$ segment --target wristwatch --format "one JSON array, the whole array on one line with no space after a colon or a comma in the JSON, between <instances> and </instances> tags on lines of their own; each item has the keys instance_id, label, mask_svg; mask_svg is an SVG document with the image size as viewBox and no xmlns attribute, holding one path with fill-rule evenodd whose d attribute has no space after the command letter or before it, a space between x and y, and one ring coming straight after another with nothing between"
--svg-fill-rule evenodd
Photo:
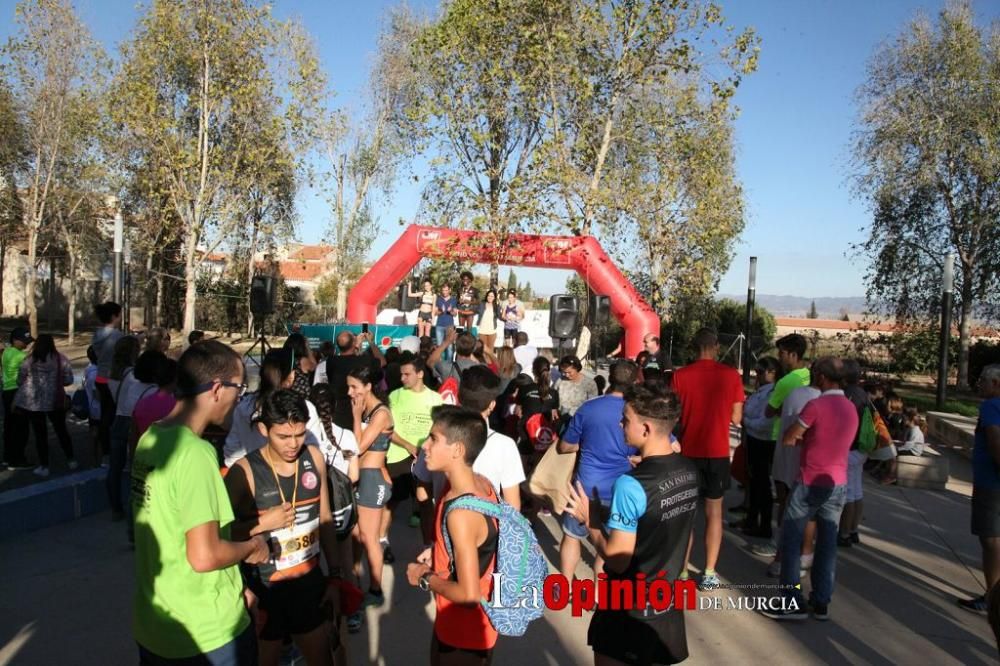
<instances>
[{"instance_id":1,"label":"wristwatch","mask_svg":"<svg viewBox=\"0 0 1000 666\"><path fill-rule=\"evenodd\" d=\"M418 585L420 589L426 592L430 592L429 581L430 576L434 575L434 571L428 571L421 575L418 582Z\"/></svg>"}]
</instances>

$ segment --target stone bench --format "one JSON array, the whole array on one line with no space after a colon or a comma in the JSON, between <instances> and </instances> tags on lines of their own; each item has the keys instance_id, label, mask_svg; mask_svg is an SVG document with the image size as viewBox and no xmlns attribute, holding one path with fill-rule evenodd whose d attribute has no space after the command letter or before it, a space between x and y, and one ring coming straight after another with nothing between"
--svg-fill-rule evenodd
<instances>
[{"instance_id":1,"label":"stone bench","mask_svg":"<svg viewBox=\"0 0 1000 666\"><path fill-rule=\"evenodd\" d=\"M944 490L950 474L950 463L949 459L929 445L925 445L921 456L911 456L905 455L897 457L897 485L904 487Z\"/></svg>"}]
</instances>

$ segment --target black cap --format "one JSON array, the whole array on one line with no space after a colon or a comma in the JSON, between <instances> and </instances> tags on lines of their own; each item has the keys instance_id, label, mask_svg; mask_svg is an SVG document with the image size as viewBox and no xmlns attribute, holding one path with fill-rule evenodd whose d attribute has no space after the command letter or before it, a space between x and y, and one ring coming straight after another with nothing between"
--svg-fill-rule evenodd
<instances>
[{"instance_id":1,"label":"black cap","mask_svg":"<svg viewBox=\"0 0 1000 666\"><path fill-rule=\"evenodd\" d=\"M32 343L34 339L31 335L28 328L21 326L13 329L10 335L10 340L12 344L15 341L20 341L27 345Z\"/></svg>"}]
</instances>

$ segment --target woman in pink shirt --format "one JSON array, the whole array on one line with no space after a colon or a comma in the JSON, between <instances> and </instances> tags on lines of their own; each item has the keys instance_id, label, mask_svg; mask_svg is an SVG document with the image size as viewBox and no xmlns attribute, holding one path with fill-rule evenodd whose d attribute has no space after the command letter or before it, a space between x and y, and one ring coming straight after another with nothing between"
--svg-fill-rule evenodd
<instances>
[{"instance_id":1,"label":"woman in pink shirt","mask_svg":"<svg viewBox=\"0 0 1000 666\"><path fill-rule=\"evenodd\" d=\"M129 442L129 456L130 460L139 440L151 424L165 417L173 410L177 401L173 394L177 371L177 362L169 357L163 356L157 358L157 366L155 370L155 382L157 386L157 390L142 397L135 405L132 416L132 430Z\"/></svg>"}]
</instances>

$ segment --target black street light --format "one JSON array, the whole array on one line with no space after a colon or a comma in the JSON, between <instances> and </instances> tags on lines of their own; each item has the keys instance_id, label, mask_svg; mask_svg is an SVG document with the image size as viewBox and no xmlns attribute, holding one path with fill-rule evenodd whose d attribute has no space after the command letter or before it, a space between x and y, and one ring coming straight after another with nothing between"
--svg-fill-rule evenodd
<instances>
[{"instance_id":1,"label":"black street light","mask_svg":"<svg viewBox=\"0 0 1000 666\"><path fill-rule=\"evenodd\" d=\"M742 360L742 371L744 385L749 383L752 364L752 353L751 349L753 312L755 301L757 257L751 256L750 261L746 314L744 331L745 337L743 348L744 352Z\"/></svg>"},{"instance_id":2,"label":"black street light","mask_svg":"<svg viewBox=\"0 0 1000 666\"><path fill-rule=\"evenodd\" d=\"M954 268L954 254L950 253L946 255L943 270L943 283L939 361L936 398L936 407L939 409L943 408L946 396L948 369L949 344L951 335L951 325L953 298Z\"/></svg>"}]
</instances>

